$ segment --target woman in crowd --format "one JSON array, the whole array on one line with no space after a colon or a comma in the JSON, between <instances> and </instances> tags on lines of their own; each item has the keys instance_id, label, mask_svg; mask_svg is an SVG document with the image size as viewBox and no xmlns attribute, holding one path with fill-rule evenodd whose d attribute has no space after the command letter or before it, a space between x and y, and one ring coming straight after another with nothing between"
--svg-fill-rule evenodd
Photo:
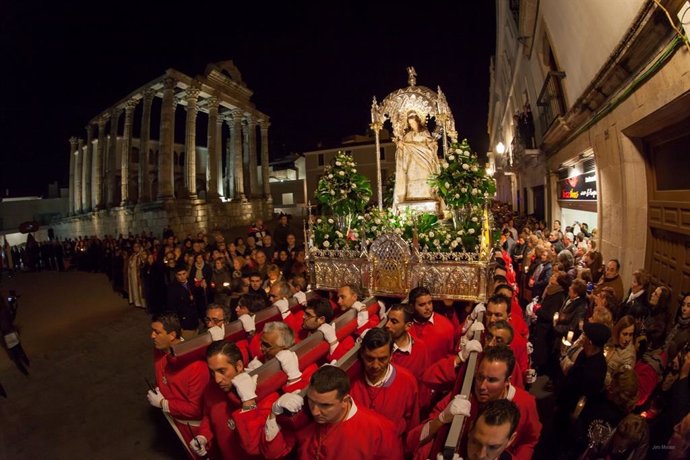
<instances>
[{"instance_id":1,"label":"woman in crowd","mask_svg":"<svg viewBox=\"0 0 690 460\"><path fill-rule=\"evenodd\" d=\"M682 302L677 314L676 319L666 338L665 346L670 360L674 359L679 352L690 343L690 292L683 294Z\"/></svg>"},{"instance_id":2,"label":"woman in crowd","mask_svg":"<svg viewBox=\"0 0 690 460\"><path fill-rule=\"evenodd\" d=\"M214 260L214 267L210 285L211 287L213 302L229 308L233 280L232 275L227 268L225 261L222 257L220 257Z\"/></svg>"},{"instance_id":3,"label":"woman in crowd","mask_svg":"<svg viewBox=\"0 0 690 460\"><path fill-rule=\"evenodd\" d=\"M532 297L541 297L550 279L552 271L552 257L550 251L543 249L540 254L539 264L533 273L528 285L532 290Z\"/></svg>"},{"instance_id":4,"label":"woman in crowd","mask_svg":"<svg viewBox=\"0 0 690 460\"><path fill-rule=\"evenodd\" d=\"M548 360L550 350L552 350L554 345L554 339L553 322L554 314L558 312L565 301L569 287L570 281L566 273L556 270L551 276L548 284L544 292L544 296L540 308L536 313L537 319L530 336L534 347L534 350L532 355L533 365L540 375L547 372L546 367Z\"/></svg>"},{"instance_id":5,"label":"woman in crowd","mask_svg":"<svg viewBox=\"0 0 690 460\"><path fill-rule=\"evenodd\" d=\"M197 309L200 314L200 317L204 315L206 306L210 301L209 289L211 285L211 281L213 274L212 268L205 262L203 254L198 254L192 257L193 264L190 269L189 278L193 286L193 294Z\"/></svg>"},{"instance_id":6,"label":"woman in crowd","mask_svg":"<svg viewBox=\"0 0 690 460\"><path fill-rule=\"evenodd\" d=\"M631 281L631 286L629 290L628 295L621 306L621 315L629 314L639 321L641 321L649 315L650 309L648 298L649 292L649 277L644 270L636 270L633 274Z\"/></svg>"},{"instance_id":7,"label":"woman in crowd","mask_svg":"<svg viewBox=\"0 0 690 460\"><path fill-rule=\"evenodd\" d=\"M615 293L613 289L609 287L604 287L599 291L591 296L594 301L594 307L607 308L611 313L614 320L617 318L618 309L616 303L615 297Z\"/></svg>"},{"instance_id":8,"label":"woman in crowd","mask_svg":"<svg viewBox=\"0 0 690 460\"><path fill-rule=\"evenodd\" d=\"M633 340L635 329L635 322L632 316L627 315L619 319L612 331L612 336L610 341L605 348L605 353L607 364L607 384L611 379L614 374L623 369L633 369L636 359L636 353Z\"/></svg>"}]
</instances>

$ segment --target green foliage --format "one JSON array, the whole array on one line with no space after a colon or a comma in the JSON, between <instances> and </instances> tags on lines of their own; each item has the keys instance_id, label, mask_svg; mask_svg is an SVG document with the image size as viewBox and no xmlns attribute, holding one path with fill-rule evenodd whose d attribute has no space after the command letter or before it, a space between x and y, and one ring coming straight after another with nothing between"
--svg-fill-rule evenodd
<instances>
[{"instance_id":1,"label":"green foliage","mask_svg":"<svg viewBox=\"0 0 690 460\"><path fill-rule=\"evenodd\" d=\"M315 193L315 198L317 202L324 206L325 210L337 216L352 216L363 212L372 195L371 184L365 176L357 172L356 166L351 156L339 151L330 165L325 168L325 173L318 183Z\"/></svg>"},{"instance_id":2,"label":"green foliage","mask_svg":"<svg viewBox=\"0 0 690 460\"><path fill-rule=\"evenodd\" d=\"M496 190L495 180L487 175L485 169L478 164L476 154L472 153L468 143L465 138L460 144L456 143L451 144L447 157L442 162L440 172L429 179L430 185L436 189L438 194L449 208L459 208L468 206L475 207L481 207L495 196Z\"/></svg>"}]
</instances>

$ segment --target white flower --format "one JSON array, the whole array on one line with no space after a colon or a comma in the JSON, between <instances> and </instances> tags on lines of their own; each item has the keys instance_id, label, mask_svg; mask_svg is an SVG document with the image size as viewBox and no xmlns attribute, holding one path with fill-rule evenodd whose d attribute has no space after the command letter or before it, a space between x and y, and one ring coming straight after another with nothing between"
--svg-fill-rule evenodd
<instances>
[{"instance_id":1,"label":"white flower","mask_svg":"<svg viewBox=\"0 0 690 460\"><path fill-rule=\"evenodd\" d=\"M343 237L343 233L339 231L336 231L336 235L340 238L342 238Z\"/></svg>"},{"instance_id":2,"label":"white flower","mask_svg":"<svg viewBox=\"0 0 690 460\"><path fill-rule=\"evenodd\" d=\"M465 162L462 166L463 169L465 170L469 170L470 168L470 166L466 163Z\"/></svg>"},{"instance_id":3,"label":"white flower","mask_svg":"<svg viewBox=\"0 0 690 460\"><path fill-rule=\"evenodd\" d=\"M444 184L446 188L450 188L451 186L452 185L448 182L444 182L446 183Z\"/></svg>"},{"instance_id":4,"label":"white flower","mask_svg":"<svg viewBox=\"0 0 690 460\"><path fill-rule=\"evenodd\" d=\"M441 165L443 169L447 169L449 167L449 163L448 163L444 161L444 162L441 163Z\"/></svg>"},{"instance_id":5,"label":"white flower","mask_svg":"<svg viewBox=\"0 0 690 460\"><path fill-rule=\"evenodd\" d=\"M345 172L344 171L340 171L337 173L341 176L344 176L345 174Z\"/></svg>"},{"instance_id":6,"label":"white flower","mask_svg":"<svg viewBox=\"0 0 690 460\"><path fill-rule=\"evenodd\" d=\"M357 173L357 169L353 168L352 171L352 173Z\"/></svg>"},{"instance_id":7,"label":"white flower","mask_svg":"<svg viewBox=\"0 0 690 460\"><path fill-rule=\"evenodd\" d=\"M377 230L377 226L372 226L371 229L372 231L376 231Z\"/></svg>"},{"instance_id":8,"label":"white flower","mask_svg":"<svg viewBox=\"0 0 690 460\"><path fill-rule=\"evenodd\" d=\"M466 150L466 151L463 152L463 155L468 157L470 156L470 152Z\"/></svg>"},{"instance_id":9,"label":"white flower","mask_svg":"<svg viewBox=\"0 0 690 460\"><path fill-rule=\"evenodd\" d=\"M328 223L333 224L334 222L334 220L330 218L328 219Z\"/></svg>"},{"instance_id":10,"label":"white flower","mask_svg":"<svg viewBox=\"0 0 690 460\"><path fill-rule=\"evenodd\" d=\"M466 187L462 187L461 190L462 193L466 193L467 192L467 188Z\"/></svg>"},{"instance_id":11,"label":"white flower","mask_svg":"<svg viewBox=\"0 0 690 460\"><path fill-rule=\"evenodd\" d=\"M357 187L358 186L354 183L352 183L351 186L352 189L356 189Z\"/></svg>"},{"instance_id":12,"label":"white flower","mask_svg":"<svg viewBox=\"0 0 690 460\"><path fill-rule=\"evenodd\" d=\"M453 249L455 249L457 246L458 245L457 240L455 240L450 243L450 247Z\"/></svg>"},{"instance_id":13,"label":"white flower","mask_svg":"<svg viewBox=\"0 0 690 460\"><path fill-rule=\"evenodd\" d=\"M435 246L439 246L440 245L440 241L438 239L434 239L433 242L433 243Z\"/></svg>"},{"instance_id":14,"label":"white flower","mask_svg":"<svg viewBox=\"0 0 690 460\"><path fill-rule=\"evenodd\" d=\"M335 191L333 190L331 190L330 193L331 195L335 195Z\"/></svg>"},{"instance_id":15,"label":"white flower","mask_svg":"<svg viewBox=\"0 0 690 460\"><path fill-rule=\"evenodd\" d=\"M460 229L458 232L459 235L464 235L465 233L463 229Z\"/></svg>"},{"instance_id":16,"label":"white flower","mask_svg":"<svg viewBox=\"0 0 690 460\"><path fill-rule=\"evenodd\" d=\"M333 174L329 174L327 177L330 179L332 179L334 177Z\"/></svg>"},{"instance_id":17,"label":"white flower","mask_svg":"<svg viewBox=\"0 0 690 460\"><path fill-rule=\"evenodd\" d=\"M364 220L364 216L360 215L358 215L357 218L359 220Z\"/></svg>"},{"instance_id":18,"label":"white flower","mask_svg":"<svg viewBox=\"0 0 690 460\"><path fill-rule=\"evenodd\" d=\"M479 193L478 189L474 188L473 188L471 192L472 195L477 195Z\"/></svg>"},{"instance_id":19,"label":"white flower","mask_svg":"<svg viewBox=\"0 0 690 460\"><path fill-rule=\"evenodd\" d=\"M453 196L457 199L461 198L460 197L460 195L461 194L457 193Z\"/></svg>"},{"instance_id":20,"label":"white flower","mask_svg":"<svg viewBox=\"0 0 690 460\"><path fill-rule=\"evenodd\" d=\"M478 218L475 216L474 216L471 218L472 222L478 222Z\"/></svg>"},{"instance_id":21,"label":"white flower","mask_svg":"<svg viewBox=\"0 0 690 460\"><path fill-rule=\"evenodd\" d=\"M335 165L337 166L341 166L343 164L339 161L336 161Z\"/></svg>"},{"instance_id":22,"label":"white flower","mask_svg":"<svg viewBox=\"0 0 690 460\"><path fill-rule=\"evenodd\" d=\"M323 246L327 248L330 247L330 242L326 240L327 241L323 241Z\"/></svg>"},{"instance_id":23,"label":"white flower","mask_svg":"<svg viewBox=\"0 0 690 460\"><path fill-rule=\"evenodd\" d=\"M329 235L327 233L325 236L324 234L324 239L327 239L325 240L329 239Z\"/></svg>"},{"instance_id":24,"label":"white flower","mask_svg":"<svg viewBox=\"0 0 690 460\"><path fill-rule=\"evenodd\" d=\"M342 189L340 191L341 194L345 195L347 193L346 190Z\"/></svg>"},{"instance_id":25,"label":"white flower","mask_svg":"<svg viewBox=\"0 0 690 460\"><path fill-rule=\"evenodd\" d=\"M469 234L473 234L475 233L475 229L473 228L469 228L468 231Z\"/></svg>"},{"instance_id":26,"label":"white flower","mask_svg":"<svg viewBox=\"0 0 690 460\"><path fill-rule=\"evenodd\" d=\"M431 230L428 234L429 237L432 238L435 236L435 233L432 231Z\"/></svg>"},{"instance_id":27,"label":"white flower","mask_svg":"<svg viewBox=\"0 0 690 460\"><path fill-rule=\"evenodd\" d=\"M451 155L448 156L448 160L453 161L455 158L455 156L451 154Z\"/></svg>"},{"instance_id":28,"label":"white flower","mask_svg":"<svg viewBox=\"0 0 690 460\"><path fill-rule=\"evenodd\" d=\"M379 218L375 218L374 221L377 225L380 225L381 224L381 220Z\"/></svg>"},{"instance_id":29,"label":"white flower","mask_svg":"<svg viewBox=\"0 0 690 460\"><path fill-rule=\"evenodd\" d=\"M455 151L458 155L459 154L462 152L461 149L457 148L459 149L455 149Z\"/></svg>"},{"instance_id":30,"label":"white flower","mask_svg":"<svg viewBox=\"0 0 690 460\"><path fill-rule=\"evenodd\" d=\"M471 169L472 172L477 172L478 170L477 166L472 166Z\"/></svg>"},{"instance_id":31,"label":"white flower","mask_svg":"<svg viewBox=\"0 0 690 460\"><path fill-rule=\"evenodd\" d=\"M318 224L322 223L322 219L320 218L317 219L317 224Z\"/></svg>"}]
</instances>

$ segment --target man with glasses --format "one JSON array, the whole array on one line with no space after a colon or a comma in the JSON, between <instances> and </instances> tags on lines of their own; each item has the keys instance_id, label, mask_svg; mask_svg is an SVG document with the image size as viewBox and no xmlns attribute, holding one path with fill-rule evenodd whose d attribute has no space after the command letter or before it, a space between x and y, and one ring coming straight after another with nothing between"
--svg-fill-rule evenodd
<instances>
[{"instance_id":1,"label":"man with glasses","mask_svg":"<svg viewBox=\"0 0 690 460\"><path fill-rule=\"evenodd\" d=\"M205 326L204 330L208 332L211 336L213 341L223 340L225 336L225 325L229 322L230 316L225 307L221 304L211 303L206 307L206 316L203 318Z\"/></svg>"},{"instance_id":2,"label":"man with glasses","mask_svg":"<svg viewBox=\"0 0 690 460\"><path fill-rule=\"evenodd\" d=\"M437 404L432 411L428 420L409 432L407 439L407 447L412 451L416 451L415 458L436 458L436 451L440 442L432 442L441 428L451 423L455 415L465 415L470 423L465 423L465 427L471 425L480 410L490 401L506 399L515 403L520 413L520 419L516 431L516 436L508 451L518 460L530 460L540 436L542 426L538 414L534 397L524 390L514 387L509 380L515 366L515 358L512 350L503 345L486 348L476 371L471 392L468 399L457 394L464 380L466 367L462 367L457 374L455 389Z\"/></svg>"},{"instance_id":3,"label":"man with glasses","mask_svg":"<svg viewBox=\"0 0 690 460\"><path fill-rule=\"evenodd\" d=\"M326 299L319 298L317 299L310 299L306 304L303 315L302 328L298 336L302 341L316 331L321 331L325 339L329 344L329 353L327 356L327 361L331 362L339 359L354 347L354 341L352 337L348 336L341 342L338 340L335 327L332 323L334 316L334 312L332 306Z\"/></svg>"}]
</instances>

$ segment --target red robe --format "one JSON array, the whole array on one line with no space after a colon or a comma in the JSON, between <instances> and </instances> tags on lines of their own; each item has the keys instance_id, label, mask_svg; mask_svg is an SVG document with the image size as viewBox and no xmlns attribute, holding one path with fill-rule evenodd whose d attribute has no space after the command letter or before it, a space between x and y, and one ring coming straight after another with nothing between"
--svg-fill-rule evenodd
<instances>
[{"instance_id":1,"label":"red robe","mask_svg":"<svg viewBox=\"0 0 690 460\"><path fill-rule=\"evenodd\" d=\"M395 349L391 358L391 362L397 365L405 368L411 373L412 373L419 382L425 370L429 364L428 350L424 341L420 339L411 337L412 343L412 347L410 352L403 351L399 349Z\"/></svg>"},{"instance_id":2,"label":"red robe","mask_svg":"<svg viewBox=\"0 0 690 460\"><path fill-rule=\"evenodd\" d=\"M259 445L265 422L278 395L274 393L261 400L256 409L244 412L241 409L241 402L234 392L224 392L214 383L210 383L204 392L203 409L204 413L199 430L199 434L207 438L209 442L207 449L211 460L220 459L229 460L260 459Z\"/></svg>"},{"instance_id":3,"label":"red robe","mask_svg":"<svg viewBox=\"0 0 690 460\"><path fill-rule=\"evenodd\" d=\"M198 428L197 423L186 424L186 420L199 422L202 416L202 398L210 377L207 364L201 361L196 361L183 365L177 365L169 360L169 355L158 350L154 350L154 363L156 378L156 384L159 388L161 393L167 401L171 416L175 419L175 423L187 445L198 433Z\"/></svg>"},{"instance_id":4,"label":"red robe","mask_svg":"<svg viewBox=\"0 0 690 460\"><path fill-rule=\"evenodd\" d=\"M387 418L396 424L398 436L404 437L404 433L419 424L418 386L415 377L404 368L393 365L393 371L387 382L381 387L372 387L367 384L363 373L352 382L350 393L358 407L366 407Z\"/></svg>"},{"instance_id":5,"label":"red robe","mask_svg":"<svg viewBox=\"0 0 690 460\"><path fill-rule=\"evenodd\" d=\"M517 435L513 443L507 450L518 460L531 460L541 433L542 425L539 418L534 397L525 391L511 386L506 399L511 400L516 404L520 413L520 419L516 431ZM423 427L430 420L436 418L449 404L455 394L450 393L444 398L438 402L432 411L428 420L422 423L408 433L406 444L407 449L415 452L414 460L424 460L429 459L434 441L430 441L420 446L419 441ZM470 399L472 405L469 420L465 421L463 428L466 432L467 428L473 424L479 410L479 404L472 392Z\"/></svg>"},{"instance_id":6,"label":"red robe","mask_svg":"<svg viewBox=\"0 0 690 460\"><path fill-rule=\"evenodd\" d=\"M297 445L297 458L301 460L399 460L403 458L402 446L397 436L394 424L384 417L364 407L357 407L356 412L352 417L337 424L322 425L312 421L296 433L282 428L277 436L269 443L263 435L261 441L261 452L267 459L273 459L285 456Z\"/></svg>"},{"instance_id":7,"label":"red robe","mask_svg":"<svg viewBox=\"0 0 690 460\"><path fill-rule=\"evenodd\" d=\"M465 370L465 365L463 364L456 368L455 363L455 356L450 356L427 367L421 378L423 385L431 390L436 391L444 392L452 390L459 375L464 376ZM511 384L517 388L524 389L524 372L520 367L517 361L510 379Z\"/></svg>"},{"instance_id":8,"label":"red robe","mask_svg":"<svg viewBox=\"0 0 690 460\"><path fill-rule=\"evenodd\" d=\"M452 324L447 318L442 315L434 313L429 321L421 322L414 321L410 332L413 337L421 339L425 342L428 352L429 362L434 362L445 357L450 354L452 354L455 347L454 338L454 330Z\"/></svg>"},{"instance_id":9,"label":"red robe","mask_svg":"<svg viewBox=\"0 0 690 460\"><path fill-rule=\"evenodd\" d=\"M326 361L330 363L330 362L334 360L338 360L346 354L350 350L354 347L355 343L353 338L351 336L347 336L341 340L336 348L333 353L329 353L326 357ZM295 337L295 344L306 339L310 335L311 331L309 331L302 329L299 335Z\"/></svg>"}]
</instances>

